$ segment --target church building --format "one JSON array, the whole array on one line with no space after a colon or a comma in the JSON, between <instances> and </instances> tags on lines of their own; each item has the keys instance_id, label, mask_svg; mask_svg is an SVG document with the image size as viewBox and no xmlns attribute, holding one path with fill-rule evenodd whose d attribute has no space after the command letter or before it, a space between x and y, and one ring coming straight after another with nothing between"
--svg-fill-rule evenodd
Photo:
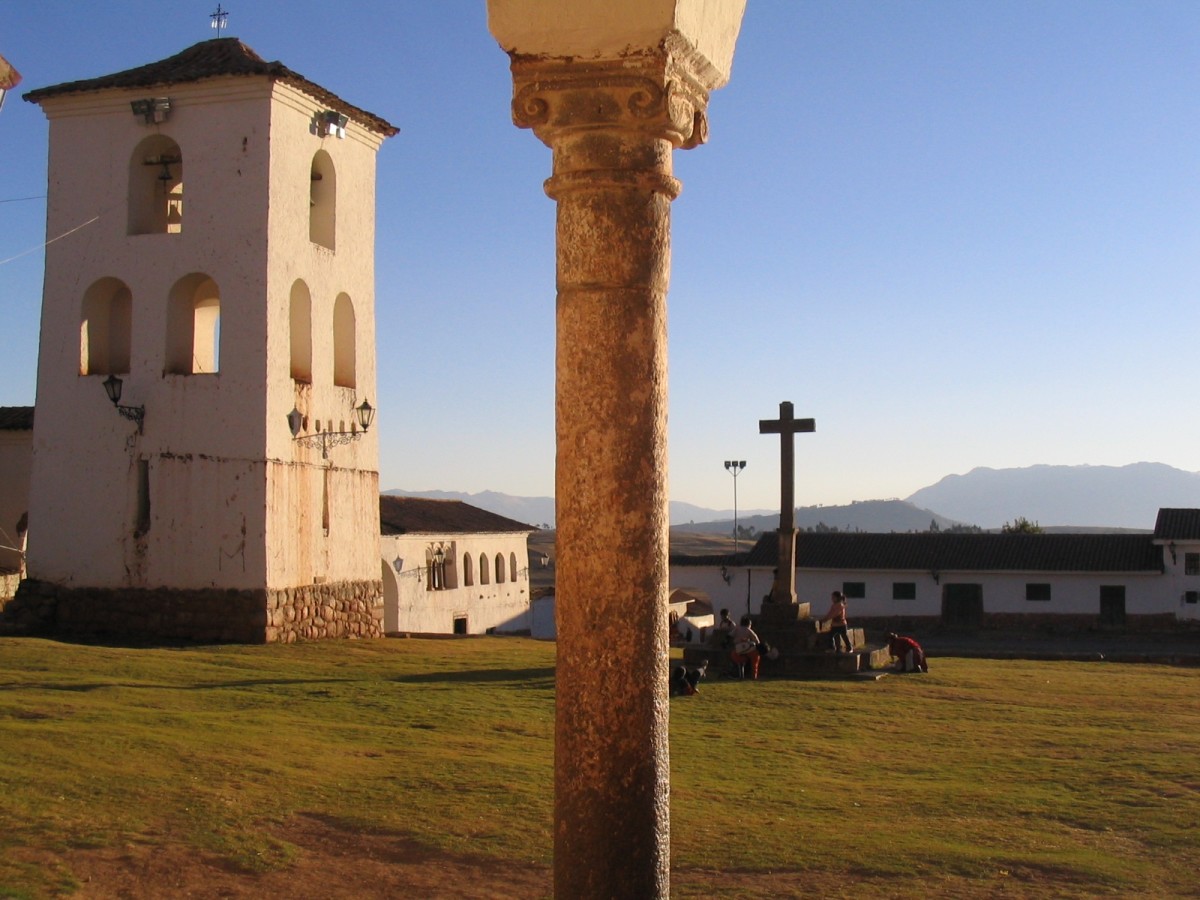
<instances>
[{"instance_id":1,"label":"church building","mask_svg":"<svg viewBox=\"0 0 1200 900\"><path fill-rule=\"evenodd\" d=\"M236 38L221 37L136 69L34 90L24 98L40 105L50 123L45 274L29 499L27 573L9 612L56 631L157 639L264 641L383 634L383 602L379 555L378 452L371 399L375 398L374 243L376 154L395 127L275 62L267 62Z\"/></svg>"}]
</instances>

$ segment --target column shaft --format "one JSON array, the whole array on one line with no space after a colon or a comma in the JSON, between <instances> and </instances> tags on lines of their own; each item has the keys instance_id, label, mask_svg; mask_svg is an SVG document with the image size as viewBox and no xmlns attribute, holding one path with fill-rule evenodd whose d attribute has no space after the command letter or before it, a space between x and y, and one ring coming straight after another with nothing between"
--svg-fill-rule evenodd
<instances>
[{"instance_id":1,"label":"column shaft","mask_svg":"<svg viewBox=\"0 0 1200 900\"><path fill-rule=\"evenodd\" d=\"M555 894L572 897L666 897L669 877L667 645L667 342L666 299L669 271L669 205L678 187L670 176L671 146L667 141L634 132L587 131L556 142L554 174L546 189L557 200L558 296L557 304L556 477L557 522L556 603L557 641Z\"/></svg>"}]
</instances>

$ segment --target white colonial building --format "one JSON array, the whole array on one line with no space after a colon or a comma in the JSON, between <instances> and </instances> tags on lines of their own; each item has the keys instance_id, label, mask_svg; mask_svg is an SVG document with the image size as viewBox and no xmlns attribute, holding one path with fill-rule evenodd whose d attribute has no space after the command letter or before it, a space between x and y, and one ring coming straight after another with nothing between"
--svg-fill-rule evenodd
<instances>
[{"instance_id":1,"label":"white colonial building","mask_svg":"<svg viewBox=\"0 0 1200 900\"><path fill-rule=\"evenodd\" d=\"M0 601L9 597L15 592L17 582L23 573L34 415L32 407L0 407Z\"/></svg>"},{"instance_id":2,"label":"white colonial building","mask_svg":"<svg viewBox=\"0 0 1200 900\"><path fill-rule=\"evenodd\" d=\"M231 38L218 38L133 70L34 90L24 98L40 105L50 122L45 275L29 502L28 576L15 599L16 612L60 630L170 638L266 641L382 632L382 595L378 559L378 448L365 401L375 397L374 244L376 153L394 127Z\"/></svg>"},{"instance_id":3,"label":"white colonial building","mask_svg":"<svg viewBox=\"0 0 1200 900\"><path fill-rule=\"evenodd\" d=\"M383 495L380 499L380 549L383 559L384 626L386 633L484 634L533 631L527 541L532 527L459 501Z\"/></svg>"},{"instance_id":4,"label":"white colonial building","mask_svg":"<svg viewBox=\"0 0 1200 900\"><path fill-rule=\"evenodd\" d=\"M831 591L840 590L848 596L850 615L856 624L903 622L961 626L1059 624L1077 627L1132 627L1200 620L1200 509L1160 509L1153 534L1105 534L799 533L796 545L796 590L799 601L809 603L814 617L827 613ZM671 557L670 586L706 591L715 606L726 606L736 613L757 613L774 580L778 538L769 532L747 553L740 556Z\"/></svg>"}]
</instances>

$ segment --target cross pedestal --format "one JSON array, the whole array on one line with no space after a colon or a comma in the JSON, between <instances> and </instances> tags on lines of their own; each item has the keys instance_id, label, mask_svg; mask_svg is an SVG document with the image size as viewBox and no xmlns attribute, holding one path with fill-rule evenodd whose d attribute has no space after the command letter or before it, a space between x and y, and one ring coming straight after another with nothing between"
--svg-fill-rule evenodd
<instances>
[{"instance_id":1,"label":"cross pedestal","mask_svg":"<svg viewBox=\"0 0 1200 900\"><path fill-rule=\"evenodd\" d=\"M760 420L760 434L779 434L781 438L781 502L780 525L778 532L778 564L769 600L776 604L796 604L795 581L795 545L796 541L794 485L794 434L815 432L815 419L795 419L793 403L785 401L779 404L779 418L775 420Z\"/></svg>"}]
</instances>

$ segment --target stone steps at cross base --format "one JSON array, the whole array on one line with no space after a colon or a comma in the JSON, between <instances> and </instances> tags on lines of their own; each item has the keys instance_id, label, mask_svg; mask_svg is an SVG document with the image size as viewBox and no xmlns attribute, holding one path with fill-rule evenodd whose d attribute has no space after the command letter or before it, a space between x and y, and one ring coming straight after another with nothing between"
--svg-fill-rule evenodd
<instances>
[{"instance_id":1,"label":"stone steps at cross base","mask_svg":"<svg viewBox=\"0 0 1200 900\"><path fill-rule=\"evenodd\" d=\"M853 651L839 653L829 650L815 650L780 652L777 659L764 658L760 662L760 678L820 678L858 675L865 672L883 672L890 669L890 654L886 646L869 647L857 642ZM729 651L721 648L696 645L684 647L683 660L687 666L696 667L708 661L708 678L731 678L728 673L732 665Z\"/></svg>"},{"instance_id":2,"label":"stone steps at cross base","mask_svg":"<svg viewBox=\"0 0 1200 900\"><path fill-rule=\"evenodd\" d=\"M783 604L764 603L753 624L760 639L778 651L778 658L761 660L760 677L818 678L822 677L855 676L865 672L882 672L890 667L891 658L887 646L867 647L864 629L850 627L847 631L853 650L837 654L833 649L831 630L827 622L811 617L809 603ZM697 666L708 659L710 675L720 675L730 668L729 651L718 646L688 645L684 650L684 662L690 666Z\"/></svg>"}]
</instances>

